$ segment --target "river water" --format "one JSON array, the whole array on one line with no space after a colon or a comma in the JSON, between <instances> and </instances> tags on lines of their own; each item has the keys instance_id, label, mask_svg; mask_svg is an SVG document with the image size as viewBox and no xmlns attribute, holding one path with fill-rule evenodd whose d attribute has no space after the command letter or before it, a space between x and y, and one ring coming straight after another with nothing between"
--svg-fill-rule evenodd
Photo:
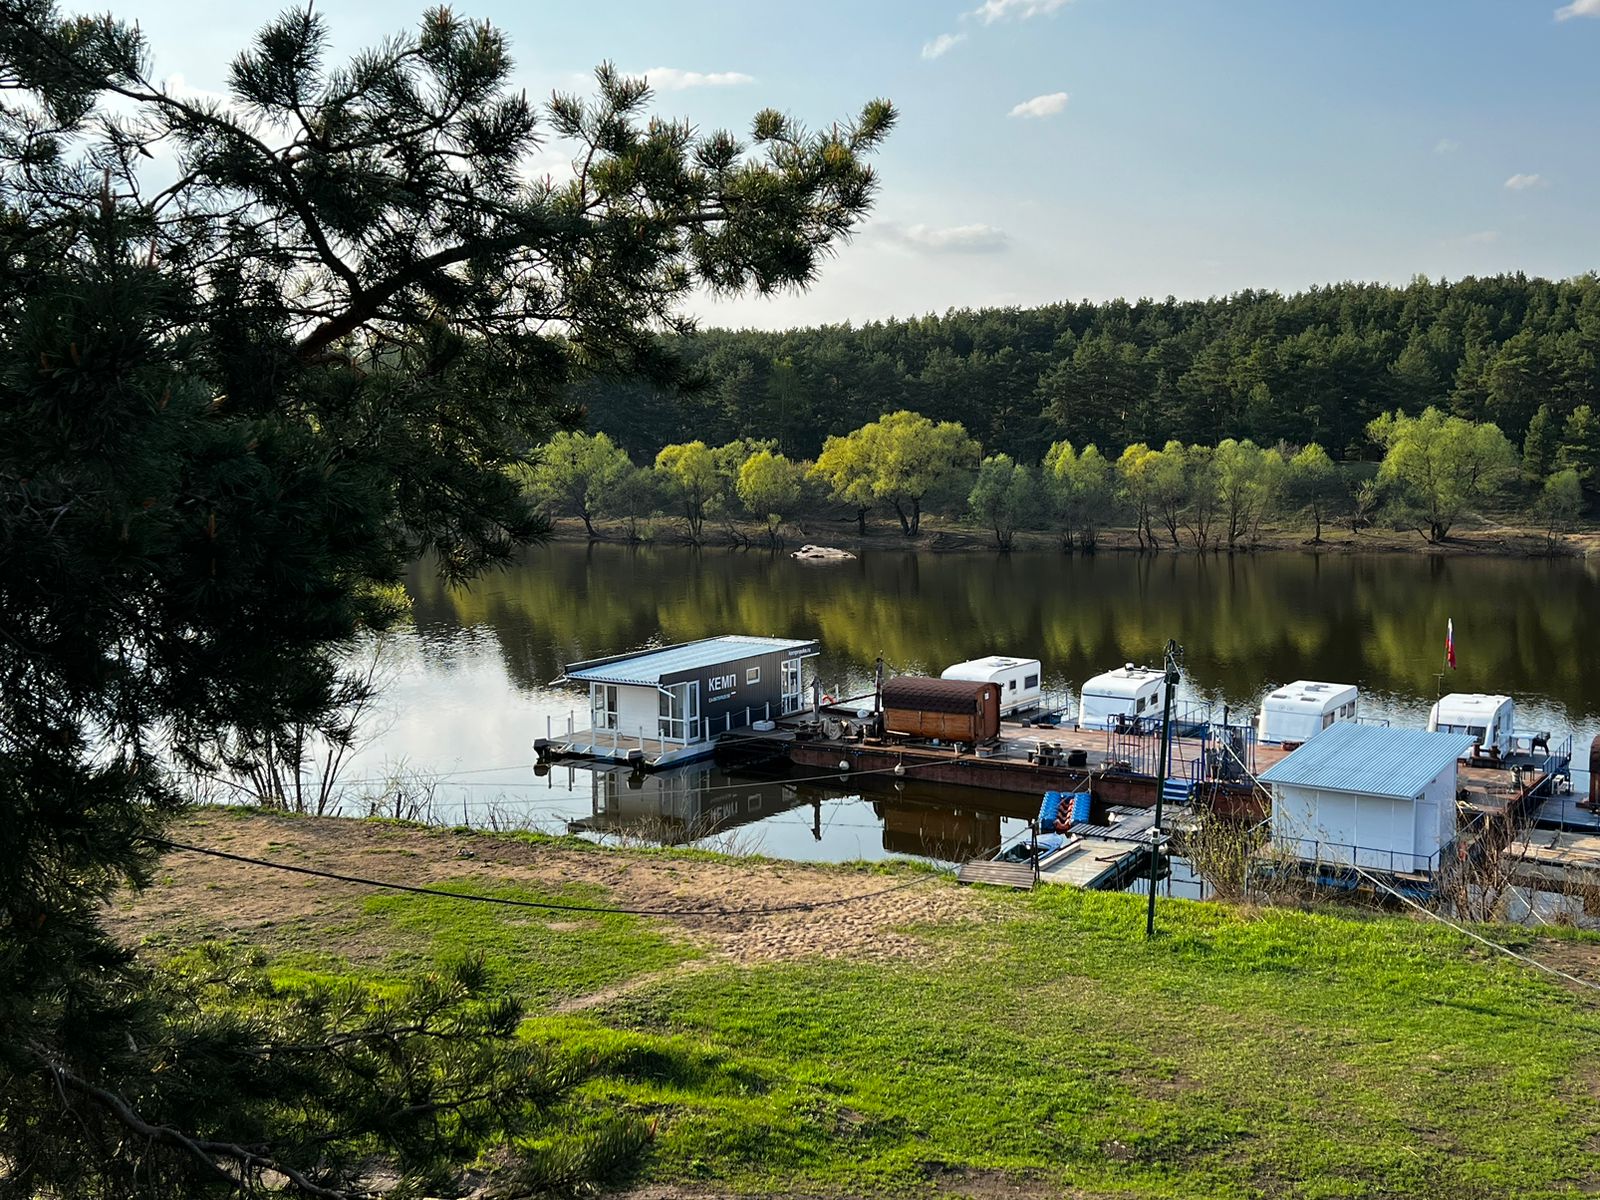
<instances>
[{"instance_id":1,"label":"river water","mask_svg":"<svg viewBox=\"0 0 1600 1200\"><path fill-rule=\"evenodd\" d=\"M934 673L955 661L995 653L1041 658L1047 689L1075 692L1083 680L1124 662L1155 663L1169 637L1182 645L1186 699L1252 712L1271 686L1299 678L1357 683L1364 714L1420 728L1438 690L1504 692L1517 700L1517 727L1575 733L1575 768L1600 726L1600 661L1591 638L1600 610L1600 561L1292 553L1228 556L1104 554L1088 558L1045 553L921 555L897 551L886 536L884 548L843 563L803 563L761 551L557 544L531 552L514 568L453 591L419 563L408 579L415 617L382 647L385 688L365 743L344 770L346 812L385 811L446 821L696 844L796 859L836 861L904 853L957 861L1022 833L1037 801L899 781L866 792L846 779L731 779L707 764L640 779L562 765L536 774L531 744L548 726L587 725L587 695L554 682L569 661L729 632L817 639L823 652L814 662L825 690L840 696L869 690L874 658L881 654L892 672ZM1454 619L1458 669L1442 664L1446 619Z\"/></svg>"}]
</instances>

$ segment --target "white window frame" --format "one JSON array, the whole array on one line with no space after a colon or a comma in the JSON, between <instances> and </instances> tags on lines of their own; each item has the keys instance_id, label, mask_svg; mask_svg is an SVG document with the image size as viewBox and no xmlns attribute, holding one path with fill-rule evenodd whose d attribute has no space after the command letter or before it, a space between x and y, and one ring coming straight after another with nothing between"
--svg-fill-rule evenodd
<instances>
[{"instance_id":1,"label":"white window frame","mask_svg":"<svg viewBox=\"0 0 1600 1200\"><path fill-rule=\"evenodd\" d=\"M761 666L756 666L747 668L745 674L745 681L746 685L752 685L759 684L761 680Z\"/></svg>"}]
</instances>

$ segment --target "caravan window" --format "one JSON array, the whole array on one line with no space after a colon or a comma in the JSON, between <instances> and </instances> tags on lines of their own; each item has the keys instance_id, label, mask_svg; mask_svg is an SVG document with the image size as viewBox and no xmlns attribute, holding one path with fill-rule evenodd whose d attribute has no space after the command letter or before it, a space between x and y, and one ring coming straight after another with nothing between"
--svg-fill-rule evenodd
<instances>
[{"instance_id":1,"label":"caravan window","mask_svg":"<svg viewBox=\"0 0 1600 1200\"><path fill-rule=\"evenodd\" d=\"M1039 676L1036 674L1026 676L1024 683L1024 687L1029 690L1039 687Z\"/></svg>"},{"instance_id":2,"label":"caravan window","mask_svg":"<svg viewBox=\"0 0 1600 1200\"><path fill-rule=\"evenodd\" d=\"M1013 678L1012 680L1008 681L1008 690L1014 692L1017 686L1016 682Z\"/></svg>"},{"instance_id":3,"label":"caravan window","mask_svg":"<svg viewBox=\"0 0 1600 1200\"><path fill-rule=\"evenodd\" d=\"M1144 697L1140 697L1136 703L1136 712L1140 712L1144 711L1146 704Z\"/></svg>"}]
</instances>

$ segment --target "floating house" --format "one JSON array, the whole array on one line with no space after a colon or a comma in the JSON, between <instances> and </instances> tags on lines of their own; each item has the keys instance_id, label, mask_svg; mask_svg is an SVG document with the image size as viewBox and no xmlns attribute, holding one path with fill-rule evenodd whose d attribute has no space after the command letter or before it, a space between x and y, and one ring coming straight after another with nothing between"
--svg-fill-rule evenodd
<instances>
[{"instance_id":1,"label":"floating house","mask_svg":"<svg viewBox=\"0 0 1600 1200\"><path fill-rule=\"evenodd\" d=\"M1004 716L1040 707L1043 699L1041 683L1041 664L1039 660L994 655L955 664L941 672L941 679L991 683L997 684L1001 691L1000 714Z\"/></svg>"},{"instance_id":2,"label":"floating house","mask_svg":"<svg viewBox=\"0 0 1600 1200\"><path fill-rule=\"evenodd\" d=\"M1278 852L1335 874L1356 866L1389 876L1416 875L1432 877L1457 837L1457 761L1471 750L1473 739L1470 735L1361 725L1338 721L1258 776L1272 793L1271 834Z\"/></svg>"},{"instance_id":3,"label":"floating house","mask_svg":"<svg viewBox=\"0 0 1600 1200\"><path fill-rule=\"evenodd\" d=\"M1120 727L1141 718L1159 717L1164 703L1166 684L1164 672L1158 668L1140 667L1129 663L1122 667L1099 675L1087 681L1081 689L1077 724L1080 729L1107 729Z\"/></svg>"},{"instance_id":4,"label":"floating house","mask_svg":"<svg viewBox=\"0 0 1600 1200\"><path fill-rule=\"evenodd\" d=\"M1440 698L1431 708L1426 726L1428 730L1469 735L1481 750L1495 757L1510 756L1514 749L1514 702L1510 696L1470 693L1451 693Z\"/></svg>"},{"instance_id":5,"label":"floating house","mask_svg":"<svg viewBox=\"0 0 1600 1200\"><path fill-rule=\"evenodd\" d=\"M802 662L820 652L816 641L740 636L727 636L568 664L562 679L589 687L590 728L570 728L562 734L552 729L534 743L541 756L559 755L627 761L650 769L711 754L717 736L799 711L803 706Z\"/></svg>"},{"instance_id":6,"label":"floating house","mask_svg":"<svg viewBox=\"0 0 1600 1200\"><path fill-rule=\"evenodd\" d=\"M1359 696L1358 688L1353 685L1301 680L1276 689L1263 700L1258 719L1258 741L1263 744L1303 743L1337 721L1355 720Z\"/></svg>"}]
</instances>

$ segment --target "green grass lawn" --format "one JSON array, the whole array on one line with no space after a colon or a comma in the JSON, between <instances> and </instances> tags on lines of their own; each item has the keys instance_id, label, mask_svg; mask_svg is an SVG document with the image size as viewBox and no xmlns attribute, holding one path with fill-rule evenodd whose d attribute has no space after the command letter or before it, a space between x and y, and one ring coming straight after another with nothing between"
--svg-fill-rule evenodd
<instances>
[{"instance_id":1,"label":"green grass lawn","mask_svg":"<svg viewBox=\"0 0 1600 1200\"><path fill-rule=\"evenodd\" d=\"M810 960L749 968L725 963L666 975L580 1014L553 1015L552 1003L670 967L695 953L647 918L552 915L414 897L373 897L353 930L393 948L379 974L398 973L474 950L485 954L496 978L530 1005L528 1036L553 1043L598 1072L582 1091L593 1110L629 1109L657 1122L647 1176L750 1191L844 1193L960 1187L963 1173L1005 1171L1039 1186L1127 1196L1473 1197L1570 1195L1596 1176L1600 1133L1600 1017L1592 1001L1441 926L1409 921L1164 901L1158 941L1144 942L1142 899L1049 888L1000 900L999 920L923 931L935 952L913 961Z\"/></svg>"}]
</instances>

